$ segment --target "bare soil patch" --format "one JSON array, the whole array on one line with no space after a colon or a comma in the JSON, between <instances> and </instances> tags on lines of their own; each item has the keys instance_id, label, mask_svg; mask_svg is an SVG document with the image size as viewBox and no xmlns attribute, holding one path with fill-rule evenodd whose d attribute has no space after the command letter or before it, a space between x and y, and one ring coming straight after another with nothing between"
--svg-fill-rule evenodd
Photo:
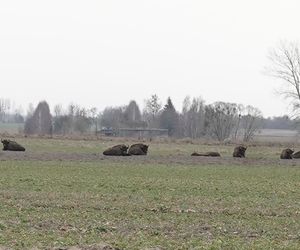
<instances>
[{"instance_id":1,"label":"bare soil patch","mask_svg":"<svg viewBox=\"0 0 300 250\"><path fill-rule=\"evenodd\" d=\"M264 166L268 165L277 166L300 166L300 159L284 160L273 158L256 158L252 157L240 158L234 158L229 156L219 157L215 157L193 156L181 154L173 155L166 155L162 156L158 155L134 156L105 156L100 153L82 153L46 152L8 152L0 152L0 161L68 161L91 162L98 162L103 164L106 162L112 163L137 164L152 164L175 165L189 165L193 166L204 165L228 165L232 166L236 165L257 166Z\"/></svg>"}]
</instances>

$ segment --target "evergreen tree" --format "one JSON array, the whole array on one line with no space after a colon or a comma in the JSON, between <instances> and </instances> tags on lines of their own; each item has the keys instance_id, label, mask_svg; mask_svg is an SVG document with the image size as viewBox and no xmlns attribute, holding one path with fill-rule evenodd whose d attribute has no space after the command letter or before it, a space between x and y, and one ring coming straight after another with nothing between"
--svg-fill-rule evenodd
<instances>
[{"instance_id":1,"label":"evergreen tree","mask_svg":"<svg viewBox=\"0 0 300 250\"><path fill-rule=\"evenodd\" d=\"M178 127L179 117L178 113L177 113L170 97L168 97L166 105L164 107L162 112L160 116L160 122L161 128L168 129L168 135L170 136L174 136Z\"/></svg>"}]
</instances>

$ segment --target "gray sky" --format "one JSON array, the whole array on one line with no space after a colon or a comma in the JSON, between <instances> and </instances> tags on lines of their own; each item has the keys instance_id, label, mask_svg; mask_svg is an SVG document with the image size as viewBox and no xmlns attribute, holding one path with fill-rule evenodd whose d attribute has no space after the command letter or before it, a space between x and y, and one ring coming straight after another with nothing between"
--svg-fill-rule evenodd
<instances>
[{"instance_id":1,"label":"gray sky","mask_svg":"<svg viewBox=\"0 0 300 250\"><path fill-rule=\"evenodd\" d=\"M31 103L36 104L40 100L47 100L52 107L56 104L66 105L72 102L88 107L95 107L102 109L107 106L128 104L131 99L135 99L142 107L145 99L156 93L164 104L167 97L171 96L175 106L179 111L186 95L203 97L208 104L217 101L234 102L253 105L261 109L265 116L281 115L287 112L288 103L275 94L275 89L281 86L280 82L263 74L263 67L268 64L267 55L269 49L276 46L280 40L299 41L300 0L180 0L97 0L93 1L61 0L44 1L4 0L0 2L0 97L9 98L26 107Z\"/></svg>"}]
</instances>

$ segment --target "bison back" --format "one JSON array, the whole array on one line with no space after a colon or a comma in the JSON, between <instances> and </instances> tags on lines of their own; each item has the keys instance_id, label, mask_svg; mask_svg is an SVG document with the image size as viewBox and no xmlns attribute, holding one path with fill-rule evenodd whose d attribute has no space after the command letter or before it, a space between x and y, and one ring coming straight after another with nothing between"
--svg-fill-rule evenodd
<instances>
[{"instance_id":1,"label":"bison back","mask_svg":"<svg viewBox=\"0 0 300 250\"><path fill-rule=\"evenodd\" d=\"M112 156L127 156L128 154L127 152L128 146L127 146L123 144L119 145L116 145L110 148L106 149L103 153L103 155Z\"/></svg>"},{"instance_id":2,"label":"bison back","mask_svg":"<svg viewBox=\"0 0 300 250\"><path fill-rule=\"evenodd\" d=\"M199 156L214 157L220 157L221 155L217 152L213 152L199 153L195 152L190 155L192 156Z\"/></svg>"},{"instance_id":3,"label":"bison back","mask_svg":"<svg viewBox=\"0 0 300 250\"><path fill-rule=\"evenodd\" d=\"M7 143L3 143L3 147L4 145L3 150L6 151L25 151L25 148L16 142L14 141L7 141Z\"/></svg>"},{"instance_id":4,"label":"bison back","mask_svg":"<svg viewBox=\"0 0 300 250\"><path fill-rule=\"evenodd\" d=\"M292 158L299 159L300 157L300 151L293 153Z\"/></svg>"},{"instance_id":5,"label":"bison back","mask_svg":"<svg viewBox=\"0 0 300 250\"><path fill-rule=\"evenodd\" d=\"M238 146L234 148L233 157L241 158L245 158L245 155L246 147L242 146Z\"/></svg>"},{"instance_id":6,"label":"bison back","mask_svg":"<svg viewBox=\"0 0 300 250\"><path fill-rule=\"evenodd\" d=\"M280 159L292 159L293 151L294 150L292 150L288 148L289 149L286 149L282 150L280 157Z\"/></svg>"},{"instance_id":7,"label":"bison back","mask_svg":"<svg viewBox=\"0 0 300 250\"><path fill-rule=\"evenodd\" d=\"M129 148L128 153L131 155L147 155L148 149L149 146L144 144L134 144Z\"/></svg>"}]
</instances>

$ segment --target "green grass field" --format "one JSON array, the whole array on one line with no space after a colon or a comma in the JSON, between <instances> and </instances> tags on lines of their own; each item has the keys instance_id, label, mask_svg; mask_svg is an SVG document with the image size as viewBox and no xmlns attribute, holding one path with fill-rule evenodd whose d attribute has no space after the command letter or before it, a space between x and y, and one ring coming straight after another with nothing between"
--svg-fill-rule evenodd
<instances>
[{"instance_id":1,"label":"green grass field","mask_svg":"<svg viewBox=\"0 0 300 250\"><path fill-rule=\"evenodd\" d=\"M0 245L16 249L26 249L34 247L44 249L48 247L81 246L102 242L121 249L144 249L157 247L161 249L300 249L300 164L295 159L291 165L278 160L278 164L256 162L256 158L277 159L280 151L280 147L251 147L246 157L253 159L253 164L245 164L238 160L233 164L223 163L212 163L200 160L191 164L169 163L165 157L189 154L194 150L219 150L226 159L230 157L233 146L180 144L150 144L149 155L150 161L144 162L140 156L134 161L126 157L118 159L101 156L102 150L116 142L34 139L18 139L25 146L29 154L40 153L46 154L58 152L90 154L99 154L99 159L89 161L54 159L46 161L42 159L14 160L6 158L6 151L0 154Z\"/></svg>"}]
</instances>

